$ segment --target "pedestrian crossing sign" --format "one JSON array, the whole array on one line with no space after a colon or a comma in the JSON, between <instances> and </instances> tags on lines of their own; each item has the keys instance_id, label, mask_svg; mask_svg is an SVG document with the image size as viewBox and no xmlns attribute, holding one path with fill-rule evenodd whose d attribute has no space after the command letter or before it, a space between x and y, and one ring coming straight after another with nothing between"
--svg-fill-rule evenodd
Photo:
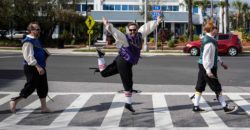
<instances>
[{"instance_id":1,"label":"pedestrian crossing sign","mask_svg":"<svg viewBox=\"0 0 250 130\"><path fill-rule=\"evenodd\" d=\"M87 24L88 29L92 29L93 25L94 27L95 22L92 16L88 16L86 20L85 21L86 26Z\"/></svg>"}]
</instances>

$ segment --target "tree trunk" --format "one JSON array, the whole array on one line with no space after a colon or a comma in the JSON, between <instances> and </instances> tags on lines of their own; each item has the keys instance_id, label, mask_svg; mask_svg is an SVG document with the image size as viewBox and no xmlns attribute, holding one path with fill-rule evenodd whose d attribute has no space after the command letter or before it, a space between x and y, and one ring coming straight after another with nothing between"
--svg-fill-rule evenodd
<instances>
[{"instance_id":1,"label":"tree trunk","mask_svg":"<svg viewBox=\"0 0 250 130\"><path fill-rule=\"evenodd\" d=\"M222 32L224 35L224 9L223 7L222 14L222 18L221 16L222 20Z\"/></svg>"},{"instance_id":2,"label":"tree trunk","mask_svg":"<svg viewBox=\"0 0 250 130\"><path fill-rule=\"evenodd\" d=\"M189 0L188 3L188 8L189 12L188 10L189 14L189 20L188 29L188 33L189 41L193 41L193 30L192 17L192 9L193 5L192 4L192 0Z\"/></svg>"},{"instance_id":3,"label":"tree trunk","mask_svg":"<svg viewBox=\"0 0 250 130\"><path fill-rule=\"evenodd\" d=\"M228 0L225 0L226 6L226 33L229 33L229 5L228 7L229 3Z\"/></svg>"}]
</instances>

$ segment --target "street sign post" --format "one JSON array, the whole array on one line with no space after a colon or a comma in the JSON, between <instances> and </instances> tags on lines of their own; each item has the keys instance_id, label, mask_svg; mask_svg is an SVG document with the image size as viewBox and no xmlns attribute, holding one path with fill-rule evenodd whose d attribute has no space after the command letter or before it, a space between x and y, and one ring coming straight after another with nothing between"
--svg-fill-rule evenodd
<instances>
[{"instance_id":1,"label":"street sign post","mask_svg":"<svg viewBox=\"0 0 250 130\"><path fill-rule=\"evenodd\" d=\"M156 5L152 7L152 14L153 20L157 20L157 17L161 15L161 7L158 5ZM155 50L157 50L157 44L158 41L157 38L158 40L157 36L158 38L157 33L158 32L157 29L156 27L155 34Z\"/></svg>"},{"instance_id":2,"label":"street sign post","mask_svg":"<svg viewBox=\"0 0 250 130\"><path fill-rule=\"evenodd\" d=\"M88 16L86 20L85 21L86 26L87 24L88 29L92 29L93 25L94 27L95 22L92 16Z\"/></svg>"},{"instance_id":3,"label":"street sign post","mask_svg":"<svg viewBox=\"0 0 250 130\"><path fill-rule=\"evenodd\" d=\"M92 16L88 16L86 20L85 19L85 24L86 24L89 30L87 32L89 35L89 50L90 50L91 36L93 34L93 30L92 29L95 23L95 22Z\"/></svg>"}]
</instances>

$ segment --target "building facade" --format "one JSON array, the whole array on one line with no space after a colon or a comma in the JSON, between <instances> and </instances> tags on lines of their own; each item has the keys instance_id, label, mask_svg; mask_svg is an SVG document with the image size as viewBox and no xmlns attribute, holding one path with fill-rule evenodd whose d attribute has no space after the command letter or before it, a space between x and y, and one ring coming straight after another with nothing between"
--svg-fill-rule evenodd
<instances>
[{"instance_id":1,"label":"building facade","mask_svg":"<svg viewBox=\"0 0 250 130\"><path fill-rule=\"evenodd\" d=\"M87 0L83 0L76 7L77 11L78 11L84 15L91 15L96 22L101 22L103 17L105 17L116 26L125 26L129 22L136 22L140 24L144 24L144 17L143 12L145 3L145 0ZM158 27L166 29L171 30L174 34L181 35L185 34L187 30L188 20L188 16L187 5L184 0L147 0L147 7L149 16L153 12L161 12L163 15L163 23ZM194 34L202 34L202 27L203 19L201 9L198 7L193 7L193 12L192 16L193 20L193 23L195 27ZM218 10L216 15L220 16L219 14L222 10ZM152 10L156 6L158 10Z\"/></svg>"}]
</instances>

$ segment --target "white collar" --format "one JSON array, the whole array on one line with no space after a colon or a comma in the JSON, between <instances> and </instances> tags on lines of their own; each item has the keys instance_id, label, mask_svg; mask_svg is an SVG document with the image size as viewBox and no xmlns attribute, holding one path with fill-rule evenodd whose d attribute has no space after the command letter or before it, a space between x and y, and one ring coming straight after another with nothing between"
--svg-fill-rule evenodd
<instances>
[{"instance_id":1,"label":"white collar","mask_svg":"<svg viewBox=\"0 0 250 130\"><path fill-rule=\"evenodd\" d=\"M215 39L214 36L211 35L211 33L206 33L206 35L214 39Z\"/></svg>"},{"instance_id":2,"label":"white collar","mask_svg":"<svg viewBox=\"0 0 250 130\"><path fill-rule=\"evenodd\" d=\"M35 39L35 37L31 35L27 35L27 37L34 39Z\"/></svg>"}]
</instances>

